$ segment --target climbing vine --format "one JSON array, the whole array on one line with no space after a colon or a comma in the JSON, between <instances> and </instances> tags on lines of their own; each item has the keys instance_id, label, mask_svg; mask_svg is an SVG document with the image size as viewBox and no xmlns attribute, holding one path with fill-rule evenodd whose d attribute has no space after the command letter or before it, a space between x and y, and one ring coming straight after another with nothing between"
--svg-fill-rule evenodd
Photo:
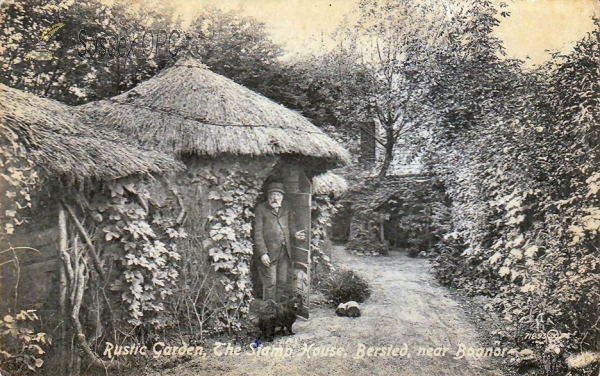
<instances>
[{"instance_id":1,"label":"climbing vine","mask_svg":"<svg viewBox=\"0 0 600 376\"><path fill-rule=\"evenodd\" d=\"M119 267L114 279L110 281L112 291L120 292L122 301L126 303L129 315L128 322L134 326L148 324L157 329L164 327L168 319L164 313L165 309L163 301L165 297L171 295L178 280L177 262L180 258L175 240L188 236L182 228L177 229L174 219L162 217L157 210L151 215L152 200L146 189L130 179L111 181L107 186L108 195L97 195L91 206L92 216L98 223L101 230L100 241L106 244L104 257L117 263Z\"/></svg>"},{"instance_id":2,"label":"climbing vine","mask_svg":"<svg viewBox=\"0 0 600 376\"><path fill-rule=\"evenodd\" d=\"M0 182L1 190L3 197L0 198L0 217L2 221L0 228L0 242L14 234L16 227L26 223L32 204L30 195L37 185L39 180L37 172L33 169L34 163L30 158L25 147L15 132L5 127L0 125ZM26 370L34 371L42 367L44 363L42 356L46 351L42 348L51 344L51 339L43 332L35 332L33 328L34 324L39 323L39 317L34 310L26 310L13 315L5 315L0 321L0 358L3 370L9 369L13 371L22 372ZM22 247L12 247L2 250L0 254L11 251L14 258L0 263L0 267L11 265L19 269L18 259L15 250Z\"/></svg>"},{"instance_id":3,"label":"climbing vine","mask_svg":"<svg viewBox=\"0 0 600 376\"><path fill-rule=\"evenodd\" d=\"M328 231L332 225L332 218L341 209L341 204L336 200L325 194L317 194L312 197L313 217L311 227L311 261L313 268L321 267L328 271L332 270L333 266L330 258L327 254L327 249Z\"/></svg>"},{"instance_id":4,"label":"climbing vine","mask_svg":"<svg viewBox=\"0 0 600 376\"><path fill-rule=\"evenodd\" d=\"M0 176L5 183L2 185L9 184L4 190L4 196L0 202L3 217L5 218L4 225L0 230L0 241L4 236L13 234L16 226L23 224L26 217L21 214L27 209L31 208L31 193L39 179L37 172L33 169L34 163L29 157L25 147L20 141L16 133L4 127L1 127L2 142L0 145L0 167L1 171Z\"/></svg>"},{"instance_id":5,"label":"climbing vine","mask_svg":"<svg viewBox=\"0 0 600 376\"><path fill-rule=\"evenodd\" d=\"M252 220L254 216L254 208L264 177L247 172L239 166L234 165L227 172L219 171L212 171L208 172L207 180L212 183L214 189L210 191L209 198L217 207L213 214L208 217L209 236L204 240L203 246L215 271L220 272L218 282L225 292L226 301L223 302L223 309L217 313L216 321L213 326L213 330L220 331L224 329L237 330L241 328L240 318L249 311L249 305L253 298L252 284L250 280L250 265L253 253L252 232Z\"/></svg>"},{"instance_id":6,"label":"climbing vine","mask_svg":"<svg viewBox=\"0 0 600 376\"><path fill-rule=\"evenodd\" d=\"M39 321L39 317L33 309L20 312L14 316L10 315L5 315L0 321L0 333L3 339L0 349L0 357L3 369L9 369L13 371L21 373L27 369L34 371L42 367L44 362L40 356L47 352L42 348L52 343L52 339L42 332L36 332L31 328L29 324Z\"/></svg>"}]
</instances>

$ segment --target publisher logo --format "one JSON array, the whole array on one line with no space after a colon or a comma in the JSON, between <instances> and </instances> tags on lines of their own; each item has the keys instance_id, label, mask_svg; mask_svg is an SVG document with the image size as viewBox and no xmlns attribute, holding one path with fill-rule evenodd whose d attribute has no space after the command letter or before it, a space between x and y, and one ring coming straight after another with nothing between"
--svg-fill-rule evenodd
<instances>
[{"instance_id":1,"label":"publisher logo","mask_svg":"<svg viewBox=\"0 0 600 376\"><path fill-rule=\"evenodd\" d=\"M52 51L48 50L47 42L53 37L58 30L65 26L65 23L59 22L43 30L37 42L34 50L27 53L24 58L26 61L30 61L34 60L39 61L48 61L53 60L54 56Z\"/></svg>"}]
</instances>

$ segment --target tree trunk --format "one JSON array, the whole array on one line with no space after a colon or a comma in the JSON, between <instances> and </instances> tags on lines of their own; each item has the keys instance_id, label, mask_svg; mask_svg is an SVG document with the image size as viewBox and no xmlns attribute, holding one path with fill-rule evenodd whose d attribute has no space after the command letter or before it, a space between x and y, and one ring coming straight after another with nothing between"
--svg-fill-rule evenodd
<instances>
[{"instance_id":1,"label":"tree trunk","mask_svg":"<svg viewBox=\"0 0 600 376\"><path fill-rule=\"evenodd\" d=\"M386 136L385 153L385 157L380 171L378 175L379 179L386 177L388 171L390 166L393 159L393 154L395 143L393 128L391 125L386 125Z\"/></svg>"}]
</instances>

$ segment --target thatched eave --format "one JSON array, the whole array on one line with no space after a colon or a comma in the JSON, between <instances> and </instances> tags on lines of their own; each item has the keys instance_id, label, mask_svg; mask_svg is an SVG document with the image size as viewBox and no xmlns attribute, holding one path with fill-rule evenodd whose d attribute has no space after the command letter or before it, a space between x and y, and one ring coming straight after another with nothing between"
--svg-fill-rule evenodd
<instances>
[{"instance_id":1,"label":"thatched eave","mask_svg":"<svg viewBox=\"0 0 600 376\"><path fill-rule=\"evenodd\" d=\"M95 179L108 180L136 174L160 173L166 171L183 169L182 164L175 162L173 158L155 151L144 150L134 143L122 141L122 136L115 131L105 129L84 123L71 107L15 89L0 84L0 136L9 143L15 140L24 146L30 158L41 172L48 176L60 176L72 179Z\"/></svg>"},{"instance_id":2,"label":"thatched eave","mask_svg":"<svg viewBox=\"0 0 600 376\"><path fill-rule=\"evenodd\" d=\"M341 196L348 191L348 184L345 178L341 176L330 171L316 176L312 177L313 193L316 194L327 194L325 195L333 194L333 196L337 198Z\"/></svg>"}]
</instances>

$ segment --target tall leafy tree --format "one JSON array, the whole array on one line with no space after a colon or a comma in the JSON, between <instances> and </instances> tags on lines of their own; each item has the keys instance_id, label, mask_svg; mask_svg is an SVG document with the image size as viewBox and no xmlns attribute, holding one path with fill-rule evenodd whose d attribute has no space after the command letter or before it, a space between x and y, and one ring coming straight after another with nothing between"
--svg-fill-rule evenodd
<instances>
[{"instance_id":1,"label":"tall leafy tree","mask_svg":"<svg viewBox=\"0 0 600 376\"><path fill-rule=\"evenodd\" d=\"M118 0L109 4L99 0L69 1L9 0L0 6L0 20L5 27L0 32L0 42L4 47L0 60L5 73L0 82L24 90L72 104L77 104L116 95L131 88L172 64L183 55L189 54L201 60L212 70L276 100L287 91L281 79L288 76L286 69L278 60L284 50L272 41L264 24L251 17L244 17L236 11L225 12L215 8L208 8L195 19L187 29L183 29L171 6L152 0L145 0L134 4L125 0ZM54 59L47 61L26 61L24 58L28 52L35 50L37 39L43 30L58 22L65 24L48 43L48 49L54 53Z\"/></svg>"},{"instance_id":2,"label":"tall leafy tree","mask_svg":"<svg viewBox=\"0 0 600 376\"><path fill-rule=\"evenodd\" d=\"M179 24L174 17L173 8L148 1L141 2L135 7L125 1L117 1L109 5L97 0L74 2L54 0L50 1L27 0L22 2L10 1L3 3L0 9L1 23L6 26L0 32L0 41L5 47L0 58L5 73L2 77L2 83L24 90L72 104L80 103L115 95L154 75L159 69L173 62L173 57L164 50L156 53L157 36L163 42L167 33L177 28ZM47 47L55 56L51 61L25 60L27 53L34 50L39 36L43 30L58 22L65 24L48 43ZM142 48L142 39L145 34L145 49ZM165 30L164 34L158 36L158 30Z\"/></svg>"},{"instance_id":3,"label":"tall leafy tree","mask_svg":"<svg viewBox=\"0 0 600 376\"><path fill-rule=\"evenodd\" d=\"M411 1L383 1L361 0L358 7L361 16L358 22L345 32L353 42L353 50L362 52L362 63L369 77L369 111L383 131L379 141L384 147L384 157L379 173L380 178L385 177L394 158L395 149L401 139L417 135L419 129L423 129L427 123L433 120L429 115L431 111L426 106L425 97L430 90L433 76L433 58L436 45L442 43L444 19L443 9L439 2L418 3Z\"/></svg>"},{"instance_id":4,"label":"tall leafy tree","mask_svg":"<svg viewBox=\"0 0 600 376\"><path fill-rule=\"evenodd\" d=\"M251 17L246 17L235 11L224 11L209 7L192 22L190 35L197 43L197 47L194 52L210 69L254 90L264 93L269 91L268 83L273 74L277 71L278 59L283 53L283 48L273 42L266 29L266 25Z\"/></svg>"},{"instance_id":5,"label":"tall leafy tree","mask_svg":"<svg viewBox=\"0 0 600 376\"><path fill-rule=\"evenodd\" d=\"M304 99L306 104L320 112L317 117L331 123L339 123L346 134L353 135L355 139L362 134L373 138L383 148L384 154L378 173L380 179L387 175L400 142L409 140L413 143L423 141L421 130L436 119L425 99L434 86L437 73L435 67L437 49L446 44L448 19L444 1L429 2L361 0L356 10L358 21L354 23L347 22L341 25L338 31L339 44L333 52L323 57L315 58L303 63L311 66L305 75L310 78ZM325 106L315 105L312 98L324 98ZM373 122L378 124L374 131L368 124Z\"/></svg>"}]
</instances>

